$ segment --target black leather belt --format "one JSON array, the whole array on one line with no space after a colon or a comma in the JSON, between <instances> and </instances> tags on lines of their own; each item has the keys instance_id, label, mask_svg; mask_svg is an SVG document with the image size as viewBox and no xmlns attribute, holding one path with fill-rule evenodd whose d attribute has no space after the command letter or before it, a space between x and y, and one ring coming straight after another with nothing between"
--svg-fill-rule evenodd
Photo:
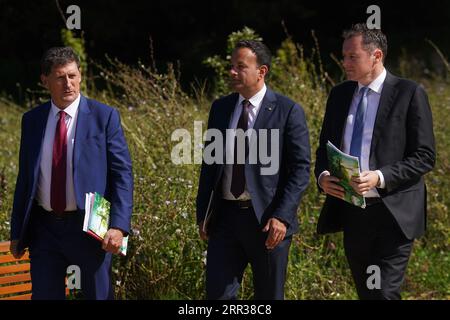
<instances>
[{"instance_id":1,"label":"black leather belt","mask_svg":"<svg viewBox=\"0 0 450 320\"><path fill-rule=\"evenodd\" d=\"M369 198L365 198L366 206L372 206L377 204L381 204L382 202L381 198L379 197L371 197Z\"/></svg>"},{"instance_id":2,"label":"black leather belt","mask_svg":"<svg viewBox=\"0 0 450 320\"><path fill-rule=\"evenodd\" d=\"M35 208L36 212L40 214L45 217L49 217L54 218L58 220L66 219L74 216L79 212L77 210L73 211L65 211L62 213L58 213L53 211L49 211L45 210L42 206L36 205L35 204Z\"/></svg>"},{"instance_id":3,"label":"black leather belt","mask_svg":"<svg viewBox=\"0 0 450 320\"><path fill-rule=\"evenodd\" d=\"M229 200L223 199L224 202L229 205L235 207L239 209L246 209L254 207L252 205L252 204L251 200L246 200L242 201L236 200Z\"/></svg>"}]
</instances>

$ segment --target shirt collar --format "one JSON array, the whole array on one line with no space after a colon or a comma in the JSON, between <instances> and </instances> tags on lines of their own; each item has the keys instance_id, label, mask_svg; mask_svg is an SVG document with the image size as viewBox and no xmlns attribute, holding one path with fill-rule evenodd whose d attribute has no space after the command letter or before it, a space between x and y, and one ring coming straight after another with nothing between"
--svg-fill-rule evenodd
<instances>
[{"instance_id":1,"label":"shirt collar","mask_svg":"<svg viewBox=\"0 0 450 320\"><path fill-rule=\"evenodd\" d=\"M252 106L259 108L266 93L267 89L266 85L264 84L260 91L257 92L254 96L247 100L251 101L250 102ZM245 98L240 94L239 93L238 105L240 105Z\"/></svg>"},{"instance_id":2,"label":"shirt collar","mask_svg":"<svg viewBox=\"0 0 450 320\"><path fill-rule=\"evenodd\" d=\"M381 94L382 87L384 82L386 78L387 73L385 68L383 68L383 70L378 77L371 82L367 87L373 91L379 93L377 94ZM360 92L360 89L365 86L358 82L358 92Z\"/></svg>"},{"instance_id":3,"label":"shirt collar","mask_svg":"<svg viewBox=\"0 0 450 320\"><path fill-rule=\"evenodd\" d=\"M79 106L80 100L81 95L79 94L77 98L68 106L63 110L62 110L55 105L52 99L51 104L51 112L53 117L55 117L58 115L59 111L63 111L67 114L73 119L75 117L77 110Z\"/></svg>"}]
</instances>

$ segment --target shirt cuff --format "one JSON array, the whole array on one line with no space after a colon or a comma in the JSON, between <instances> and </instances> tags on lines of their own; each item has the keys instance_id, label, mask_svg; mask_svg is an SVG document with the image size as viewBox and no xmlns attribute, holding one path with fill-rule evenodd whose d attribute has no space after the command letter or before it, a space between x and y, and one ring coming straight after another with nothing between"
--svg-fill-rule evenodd
<instances>
[{"instance_id":1,"label":"shirt cuff","mask_svg":"<svg viewBox=\"0 0 450 320\"><path fill-rule=\"evenodd\" d=\"M319 176L317 180L317 183L320 187L321 188L323 189L319 182L322 176L325 175L330 175L330 172L326 170L322 172Z\"/></svg>"},{"instance_id":2,"label":"shirt cuff","mask_svg":"<svg viewBox=\"0 0 450 320\"><path fill-rule=\"evenodd\" d=\"M384 177L381 171L380 170L376 170L377 175L378 174L380 181L380 186L376 188L379 188L384 189L385 187L385 182Z\"/></svg>"}]
</instances>

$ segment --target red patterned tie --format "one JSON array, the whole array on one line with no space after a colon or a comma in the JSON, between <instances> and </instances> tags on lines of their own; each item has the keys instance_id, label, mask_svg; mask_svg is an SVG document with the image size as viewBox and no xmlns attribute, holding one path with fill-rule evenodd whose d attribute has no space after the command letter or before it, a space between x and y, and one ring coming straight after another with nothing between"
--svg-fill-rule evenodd
<instances>
[{"instance_id":1,"label":"red patterned tie","mask_svg":"<svg viewBox=\"0 0 450 320\"><path fill-rule=\"evenodd\" d=\"M65 121L66 115L65 111L59 111L59 120L56 128L53 149L52 166L51 189L51 209L57 213L64 213L66 206L66 175L67 141L67 129Z\"/></svg>"}]
</instances>

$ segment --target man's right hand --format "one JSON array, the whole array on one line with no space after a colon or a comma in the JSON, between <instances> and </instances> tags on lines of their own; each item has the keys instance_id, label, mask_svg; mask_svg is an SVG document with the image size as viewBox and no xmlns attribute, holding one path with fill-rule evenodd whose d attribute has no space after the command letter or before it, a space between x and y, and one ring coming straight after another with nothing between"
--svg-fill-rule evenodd
<instances>
[{"instance_id":1,"label":"man's right hand","mask_svg":"<svg viewBox=\"0 0 450 320\"><path fill-rule=\"evenodd\" d=\"M198 224L200 238L205 241L208 240L208 236L206 232L203 231L203 221Z\"/></svg>"},{"instance_id":2,"label":"man's right hand","mask_svg":"<svg viewBox=\"0 0 450 320\"><path fill-rule=\"evenodd\" d=\"M19 259L25 254L25 250L18 252L17 249L18 240L11 240L10 245L10 251L14 257L15 259Z\"/></svg>"},{"instance_id":3,"label":"man's right hand","mask_svg":"<svg viewBox=\"0 0 450 320\"><path fill-rule=\"evenodd\" d=\"M337 182L341 181L336 177L332 176L327 172L326 172L320 176L319 181L318 181L320 186L324 191L325 193L338 198L343 199L344 199L344 188L337 184Z\"/></svg>"}]
</instances>

